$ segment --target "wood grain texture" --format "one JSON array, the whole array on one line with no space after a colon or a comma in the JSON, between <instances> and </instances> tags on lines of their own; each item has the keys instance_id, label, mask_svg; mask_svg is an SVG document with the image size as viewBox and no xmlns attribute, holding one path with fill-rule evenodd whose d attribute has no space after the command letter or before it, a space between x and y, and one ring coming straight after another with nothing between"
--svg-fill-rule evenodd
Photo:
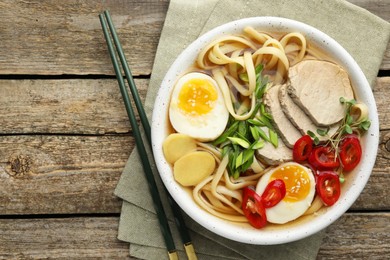
<instances>
[{"instance_id":1,"label":"wood grain texture","mask_svg":"<svg viewBox=\"0 0 390 260\"><path fill-rule=\"evenodd\" d=\"M4 136L0 138L0 215L15 214L61 214L84 213L105 213L120 212L121 201L112 194L133 146L133 141L131 137L126 135L120 136L50 136L44 135L30 136Z\"/></svg>"},{"instance_id":2,"label":"wood grain texture","mask_svg":"<svg viewBox=\"0 0 390 260\"><path fill-rule=\"evenodd\" d=\"M1 80L0 87L3 93L0 97L0 119L2 123L0 141L0 214L31 214L116 213L120 212L120 201L112 194L129 154L135 148L131 132L116 81L112 79L71 79L69 80ZM390 108L387 104L390 97L390 77L379 78L374 92L378 108L381 131L379 150L375 167L366 188L353 206L351 210L386 210L390 209L389 192L384 183L389 183L390 161ZM142 99L145 97L148 79L136 80Z\"/></svg>"},{"instance_id":3,"label":"wood grain texture","mask_svg":"<svg viewBox=\"0 0 390 260\"><path fill-rule=\"evenodd\" d=\"M37 133L64 134L94 134L117 133L125 133L130 131L130 125L116 79L99 79L95 80L69 79L67 80L4 80L0 81L0 122L2 122L0 133L5 134L33 134ZM140 79L135 81L139 90L142 101L146 94L148 80L144 79Z\"/></svg>"},{"instance_id":4,"label":"wood grain texture","mask_svg":"<svg viewBox=\"0 0 390 260\"><path fill-rule=\"evenodd\" d=\"M133 259L129 254L129 244L116 240L121 202L113 193L129 155L134 148L132 133L114 75L97 15L107 8L114 14L113 18L134 75L141 76L135 81L144 101L155 54L169 0L127 1L120 0L90 1L22 0L24 1L0 0L0 90L0 259ZM388 186L390 179L390 77L379 77L374 91L380 122L380 143L376 163L366 188L348 212L328 228L317 259L383 259L390 254L390 193ZM347 0L369 11L390 22L390 2L386 0ZM386 76L390 70L390 42L380 68Z\"/></svg>"},{"instance_id":5,"label":"wood grain texture","mask_svg":"<svg viewBox=\"0 0 390 260\"><path fill-rule=\"evenodd\" d=\"M85 1L72 0L59 2L55 0L40 1L40 0L21 1L3 0L0 4L1 13L0 20L0 30L2 37L0 44L0 74L41 74L45 75L78 74L114 74L98 17L98 14L107 9L116 14L113 19L126 54L130 57L129 62L134 74L139 75L150 74L156 49L168 6L168 1L124 1L120 0L98 1Z\"/></svg>"},{"instance_id":6,"label":"wood grain texture","mask_svg":"<svg viewBox=\"0 0 390 260\"><path fill-rule=\"evenodd\" d=\"M130 153L134 147L134 139L128 135L88 136L28 135L24 136L0 136L0 215L27 214L63 214L86 213L120 213L120 200L114 196L113 192ZM386 183L390 183L389 164L390 159L389 152L385 149L380 149L375 167L364 191L350 210L390 210L389 190ZM385 135L390 138L390 131L384 131ZM381 148L386 147L382 143Z\"/></svg>"},{"instance_id":7,"label":"wood grain texture","mask_svg":"<svg viewBox=\"0 0 390 260\"><path fill-rule=\"evenodd\" d=\"M389 2L386 0L346 0L349 2L360 7L365 9L381 18L386 21L390 22L390 9L388 8Z\"/></svg>"},{"instance_id":8,"label":"wood grain texture","mask_svg":"<svg viewBox=\"0 0 390 260\"><path fill-rule=\"evenodd\" d=\"M0 219L0 259L104 259L134 259L129 256L129 245L116 239L119 218L110 217L104 217L100 218L88 217L72 217L68 218L23 219Z\"/></svg>"},{"instance_id":9,"label":"wood grain texture","mask_svg":"<svg viewBox=\"0 0 390 260\"><path fill-rule=\"evenodd\" d=\"M137 1L126 1L118 0L85 2L76 0L64 1L60 4L55 0L38 1L40 0L21 1L3 0L0 4L1 13L0 20L0 30L2 37L0 44L0 74L37 74L44 75L83 74L114 75L99 22L98 14L107 8L116 14L113 18L120 38L134 75L150 75L156 49L168 6L169 0ZM389 2L385 0L351 0L349 1L368 10L382 18L389 21ZM390 69L390 49L388 48L382 64L381 69Z\"/></svg>"},{"instance_id":10,"label":"wood grain texture","mask_svg":"<svg viewBox=\"0 0 390 260\"><path fill-rule=\"evenodd\" d=\"M390 22L390 6L389 8L390 2L387 0L346 0L349 2L355 5L365 9L381 18L382 19L388 22ZM390 68L390 43L388 43L387 49L386 49L380 69L383 70L389 70Z\"/></svg>"},{"instance_id":11,"label":"wood grain texture","mask_svg":"<svg viewBox=\"0 0 390 260\"><path fill-rule=\"evenodd\" d=\"M2 181L0 185L0 214L94 213L120 212L119 201L112 193L128 157L134 146L133 138L129 135L103 135L107 133L117 134L131 132L116 81L111 79L87 80L74 79L70 80L1 80L0 110L1 132L6 135L0 137L0 150L1 160L0 177ZM375 93L382 130L378 156L374 170L366 188L351 209L357 210L390 209L389 192L384 183L389 183L390 161L390 127L389 122L390 108L387 104L389 99L390 77L378 78ZM148 79L136 80L142 99L145 95ZM95 134L98 136L83 136L86 134ZM18 172L27 172L23 177ZM64 133L74 136L58 135Z\"/></svg>"},{"instance_id":12,"label":"wood grain texture","mask_svg":"<svg viewBox=\"0 0 390 260\"><path fill-rule=\"evenodd\" d=\"M128 244L121 242L116 239L118 224L118 217L70 217L68 218L24 219L0 219L0 230L3 234L0 238L0 259L127 259L131 259L128 252ZM390 213L365 213L353 214L347 213L328 228L320 250L317 259L381 259L390 254L390 228L389 224L390 218Z\"/></svg>"},{"instance_id":13,"label":"wood grain texture","mask_svg":"<svg viewBox=\"0 0 390 260\"><path fill-rule=\"evenodd\" d=\"M362 214L345 214L340 219L330 226L328 228L317 258L318 259L379 259L377 260L387 259L390 254L390 213L364 213Z\"/></svg>"},{"instance_id":14,"label":"wood grain texture","mask_svg":"<svg viewBox=\"0 0 390 260\"><path fill-rule=\"evenodd\" d=\"M118 85L115 79L70 79L66 80L0 80L0 121L2 125L0 129L0 134L16 134L27 133L34 134L38 133L53 134L86 134L127 133L131 131L127 116L121 96ZM382 130L390 129L390 108L387 103L390 98L390 77L379 77L374 88L374 94L379 115L380 126ZM148 79L136 79L135 82L137 86L142 100L145 98L148 85Z\"/></svg>"}]
</instances>

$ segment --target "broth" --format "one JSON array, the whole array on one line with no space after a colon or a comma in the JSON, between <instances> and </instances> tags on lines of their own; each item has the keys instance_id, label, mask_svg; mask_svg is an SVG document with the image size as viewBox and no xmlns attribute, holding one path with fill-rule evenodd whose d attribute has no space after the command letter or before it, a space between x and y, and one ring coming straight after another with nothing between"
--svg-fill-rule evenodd
<instances>
[{"instance_id":1,"label":"broth","mask_svg":"<svg viewBox=\"0 0 390 260\"><path fill-rule=\"evenodd\" d=\"M304 56L297 62L292 62L295 66L295 64L305 60L318 60L331 62L337 64L333 58L318 47L312 43L308 42L305 44L307 44ZM193 63L193 65L188 68L184 74L195 72L200 72L208 75L211 77L215 76L215 71L222 70L230 71L228 70L232 68L227 68L227 65L216 65L209 68L209 61L204 63L203 65L199 65L199 60ZM278 74L280 71L279 60L276 66L267 67L266 63L272 61L273 56L270 54L263 54L263 62L265 67L261 74L268 76L270 82L278 81ZM304 221L307 221L315 217L314 213L309 215L303 215L282 225L274 224L268 224L266 228L269 229L278 229L286 226L294 226ZM248 101L250 102L250 97L239 93L241 92L235 88L231 81L226 80L228 87L233 98L237 100L241 103ZM296 38L293 38L290 49L297 49L286 55L290 61L294 61L299 53L299 49L300 45ZM273 32L267 33L268 36L279 41L283 40L287 33ZM171 123L168 119L168 125L167 133L170 134L176 133L174 126ZM182 187L190 196L193 196L193 187ZM277 82L280 84L286 83L287 79L287 75ZM327 210L324 207L317 211L316 215ZM242 34L237 36L247 39L247 35ZM245 223L241 223L233 221L239 225L248 225ZM263 165L266 169L272 167L269 165ZM249 50L248 48L240 51L241 53ZM226 53L226 55L231 55L234 51ZM211 210L205 209L205 210L214 215ZM252 55L257 50L251 50ZM237 200L233 200L232 203L235 204ZM223 202L224 208L227 204ZM168 110L166 115L169 118ZM245 69L240 72L245 73ZM238 67L242 65L234 65ZM199 205L203 208L205 206ZM262 44L258 44L259 47ZM287 71L283 72L287 74ZM228 218L224 220L230 220ZM210 199L204 198L206 200Z\"/></svg>"}]
</instances>

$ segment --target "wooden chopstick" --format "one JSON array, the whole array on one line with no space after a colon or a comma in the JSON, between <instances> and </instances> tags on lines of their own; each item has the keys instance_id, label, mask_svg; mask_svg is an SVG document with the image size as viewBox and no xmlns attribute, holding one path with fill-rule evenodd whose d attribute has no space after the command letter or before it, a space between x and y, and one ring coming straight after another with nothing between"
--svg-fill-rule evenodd
<instances>
[{"instance_id":1,"label":"wooden chopstick","mask_svg":"<svg viewBox=\"0 0 390 260\"><path fill-rule=\"evenodd\" d=\"M104 35L106 39L112 61L117 78L124 101L129 118L132 129L135 137L137 149L139 153L145 174L147 179L150 192L152 196L154 205L158 218L160 226L168 252L169 258L172 259L178 258L175 246L165 213L163 207L161 200L159 198L159 194L157 188L150 165L147 153L142 141L141 135L136 121L134 112L131 106L130 100L126 90L125 84L122 76L118 62L116 58L114 49L109 36L107 29L107 24L102 15L99 15L100 20L103 28Z\"/></svg>"},{"instance_id":2,"label":"wooden chopstick","mask_svg":"<svg viewBox=\"0 0 390 260\"><path fill-rule=\"evenodd\" d=\"M160 223L160 227L163 235L170 259L177 256L176 250L162 204L158 192L156 195L157 189L154 178L146 152L135 117L125 85L115 52L107 28L107 23L114 41L121 64L123 69L138 112L150 147L151 149L151 128L141 101L138 92L125 56L114 26L109 12L106 10L104 14L100 14L99 16L107 43L111 58L125 105L135 137L138 151L143 165L144 171L147 176L149 187L154 201L159 202L153 205L160 209L156 210ZM166 190L165 190L168 195L168 199L175 218L175 222L178 228L188 259L197 259L192 243L192 241L184 221L181 210L177 204L172 198ZM147 158L144 162L143 158ZM159 215L163 213L163 217Z\"/></svg>"}]
</instances>

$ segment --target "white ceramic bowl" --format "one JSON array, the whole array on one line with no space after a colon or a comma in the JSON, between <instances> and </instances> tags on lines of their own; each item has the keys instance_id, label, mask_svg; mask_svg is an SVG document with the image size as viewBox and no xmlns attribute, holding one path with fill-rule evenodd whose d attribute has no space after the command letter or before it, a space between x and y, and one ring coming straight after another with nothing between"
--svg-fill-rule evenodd
<instances>
[{"instance_id":1,"label":"white ceramic bowl","mask_svg":"<svg viewBox=\"0 0 390 260\"><path fill-rule=\"evenodd\" d=\"M152 139L154 156L162 180L171 195L182 209L193 219L207 229L219 235L229 239L245 243L266 245L286 243L304 238L317 232L327 227L349 209L361 193L371 173L376 158L379 136L379 126L376 105L371 89L363 73L355 61L343 47L330 37L318 30L303 23L287 19L274 17L252 17L231 22L218 27L204 34L185 49L177 58L168 71L162 83L155 102L152 123ZM371 123L371 127L362 139L363 154L361 163L354 171L346 175L346 181L343 185L340 198L336 204L330 207L324 207L315 215L300 218L291 224L279 225L268 225L262 229L254 229L248 224L239 224L223 220L211 215L197 205L189 194L173 178L171 166L166 162L162 150L162 144L168 133L168 107L171 90L176 79L194 62L199 51L208 43L218 36L234 33L240 33L245 26L251 26L258 30L287 32L296 31L303 33L310 42L326 52L348 71L353 85L356 98L368 106Z\"/></svg>"}]
</instances>

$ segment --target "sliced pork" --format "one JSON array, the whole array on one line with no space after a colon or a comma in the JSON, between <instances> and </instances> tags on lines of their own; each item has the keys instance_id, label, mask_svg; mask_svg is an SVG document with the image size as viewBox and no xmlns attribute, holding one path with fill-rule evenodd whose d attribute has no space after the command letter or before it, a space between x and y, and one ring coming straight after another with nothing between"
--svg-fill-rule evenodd
<instances>
[{"instance_id":1,"label":"sliced pork","mask_svg":"<svg viewBox=\"0 0 390 260\"><path fill-rule=\"evenodd\" d=\"M283 141L287 147L292 148L297 140L302 136L300 132L295 127L286 116L282 110L279 100L279 90L282 85L275 85L268 90L264 95L264 103L266 106L268 112L272 115L273 119L274 126L279 136Z\"/></svg>"},{"instance_id":2,"label":"sliced pork","mask_svg":"<svg viewBox=\"0 0 390 260\"><path fill-rule=\"evenodd\" d=\"M353 92L347 72L339 66L331 62L314 60L306 60L297 64L289 69L289 84L287 88L288 94L292 97L294 101L311 119L317 126L328 126L333 125L342 120L345 114L344 107L339 100L341 96L348 100L353 98Z\"/></svg>"},{"instance_id":3,"label":"sliced pork","mask_svg":"<svg viewBox=\"0 0 390 260\"><path fill-rule=\"evenodd\" d=\"M314 124L310 117L294 102L287 92L287 85L282 85L279 90L279 100L281 107L283 111L286 116L290 121L300 132L303 135L307 134L308 131L316 132L320 127ZM326 140L336 132L339 126L337 124L330 127L328 132L328 136L319 136L320 141ZM327 128L322 127L323 130Z\"/></svg>"},{"instance_id":4,"label":"sliced pork","mask_svg":"<svg viewBox=\"0 0 390 260\"><path fill-rule=\"evenodd\" d=\"M280 138L278 140L278 147L276 148L270 143L269 142L265 142L265 144L263 148L257 150L256 153L256 157L261 161L269 165L278 165L284 162L290 161L293 159L292 156L292 149L288 148Z\"/></svg>"}]
</instances>

